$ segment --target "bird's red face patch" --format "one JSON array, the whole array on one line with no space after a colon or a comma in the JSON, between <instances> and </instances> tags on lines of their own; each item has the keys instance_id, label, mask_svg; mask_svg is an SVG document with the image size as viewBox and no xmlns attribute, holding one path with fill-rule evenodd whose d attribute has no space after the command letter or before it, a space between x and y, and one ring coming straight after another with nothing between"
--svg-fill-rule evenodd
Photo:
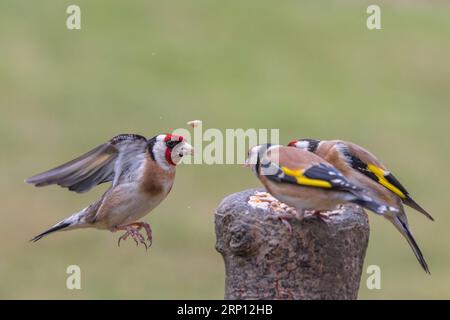
<instances>
[{"instance_id":1,"label":"bird's red face patch","mask_svg":"<svg viewBox=\"0 0 450 320\"><path fill-rule=\"evenodd\" d=\"M293 147L295 147L297 142L299 141L296 140L291 140L293 141L289 142L288 146Z\"/></svg>"},{"instance_id":2,"label":"bird's red face patch","mask_svg":"<svg viewBox=\"0 0 450 320\"><path fill-rule=\"evenodd\" d=\"M182 136L170 134L166 134L165 139L164 137L164 142L173 141L181 142L185 139Z\"/></svg>"},{"instance_id":3,"label":"bird's red face patch","mask_svg":"<svg viewBox=\"0 0 450 320\"><path fill-rule=\"evenodd\" d=\"M170 134L166 134L164 141L166 145L165 155L166 161L170 164L174 166L177 165L173 162L172 157L172 151L174 147L184 140L185 139L181 136Z\"/></svg>"}]
</instances>

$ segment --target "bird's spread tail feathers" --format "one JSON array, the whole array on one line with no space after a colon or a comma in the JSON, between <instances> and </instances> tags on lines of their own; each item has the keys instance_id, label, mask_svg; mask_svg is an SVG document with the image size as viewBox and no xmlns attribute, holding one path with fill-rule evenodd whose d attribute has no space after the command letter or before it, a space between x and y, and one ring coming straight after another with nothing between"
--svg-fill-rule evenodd
<instances>
[{"instance_id":1,"label":"bird's spread tail feathers","mask_svg":"<svg viewBox=\"0 0 450 320\"><path fill-rule=\"evenodd\" d=\"M377 214L382 215L386 213L387 212L399 212L399 210L393 207L383 204L380 203L365 195L358 195L356 199L352 200L352 202Z\"/></svg>"},{"instance_id":2,"label":"bird's spread tail feathers","mask_svg":"<svg viewBox=\"0 0 450 320\"><path fill-rule=\"evenodd\" d=\"M390 219L391 221L404 237L405 237L414 253L417 259L422 267L425 271L426 273L431 274L427 264L423 255L414 237L413 236L411 231L405 218L403 218L397 215L397 216L392 219Z\"/></svg>"},{"instance_id":3,"label":"bird's spread tail feathers","mask_svg":"<svg viewBox=\"0 0 450 320\"><path fill-rule=\"evenodd\" d=\"M70 224L69 222L65 222L63 221L59 223L47 230L34 237L29 241L34 242L35 242L39 240L45 236L51 233L67 228Z\"/></svg>"},{"instance_id":4,"label":"bird's spread tail feathers","mask_svg":"<svg viewBox=\"0 0 450 320\"><path fill-rule=\"evenodd\" d=\"M35 242L46 236L51 233L59 231L71 229L76 228L83 227L83 221L82 217L85 210L84 208L83 210L72 215L56 224L52 227L45 231L34 237L29 241L34 242Z\"/></svg>"},{"instance_id":5,"label":"bird's spread tail feathers","mask_svg":"<svg viewBox=\"0 0 450 320\"><path fill-rule=\"evenodd\" d=\"M429 219L434 222L434 218L424 209L417 203L411 198L409 197L405 199L403 199L403 203L408 206L416 210L424 215Z\"/></svg>"},{"instance_id":6,"label":"bird's spread tail feathers","mask_svg":"<svg viewBox=\"0 0 450 320\"><path fill-rule=\"evenodd\" d=\"M399 209L386 205L381 204L364 195L363 196L351 201L354 203L359 205L380 215L383 215L388 212L394 212L398 213L394 215L385 215L394 225L405 238L413 251L418 261L427 274L431 274L427 264L423 255L410 229L406 218Z\"/></svg>"}]
</instances>

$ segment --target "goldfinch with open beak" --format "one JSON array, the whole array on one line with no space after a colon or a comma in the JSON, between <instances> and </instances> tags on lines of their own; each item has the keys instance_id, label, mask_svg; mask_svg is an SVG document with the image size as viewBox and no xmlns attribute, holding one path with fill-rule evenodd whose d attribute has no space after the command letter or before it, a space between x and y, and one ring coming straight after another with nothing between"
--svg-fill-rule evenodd
<instances>
[{"instance_id":1,"label":"goldfinch with open beak","mask_svg":"<svg viewBox=\"0 0 450 320\"><path fill-rule=\"evenodd\" d=\"M378 203L365 194L365 190L350 183L339 171L326 161L310 152L294 148L270 144L256 146L250 149L246 165L249 166L265 187L267 191L280 201L296 209L299 219L303 218L305 210L326 211L335 209L339 204L354 203L380 214L393 209Z\"/></svg>"},{"instance_id":2,"label":"goldfinch with open beak","mask_svg":"<svg viewBox=\"0 0 450 320\"><path fill-rule=\"evenodd\" d=\"M150 224L138 221L160 204L168 195L173 185L175 176L175 168L184 156L192 154L193 148L180 136L168 134L160 134L148 140L142 136L134 134L121 134L75 159L55 168L27 179L26 182L39 187L55 184L78 193L86 192L97 185L107 182L111 182L111 186L98 200L82 210L61 221L46 231L34 237L31 241L36 241L49 234L58 231L64 231L82 228L92 228L109 230L113 232L121 230L126 231L117 241L125 240L130 236L137 244L142 243L146 248L151 245L152 239ZM139 231L143 228L147 236L146 240Z\"/></svg>"},{"instance_id":3,"label":"goldfinch with open beak","mask_svg":"<svg viewBox=\"0 0 450 320\"><path fill-rule=\"evenodd\" d=\"M397 209L395 212L387 212L382 215L391 222L407 240L419 262L426 272L430 273L429 269L421 251L416 242L410 229L403 205L404 204L419 211L431 220L434 220L431 215L418 204L414 200L406 189L384 165L371 153L360 146L353 143L339 140L322 141L311 139L302 139L291 141L288 145L314 153L329 162L344 174L351 183L368 190L370 197L381 203Z\"/></svg>"}]
</instances>

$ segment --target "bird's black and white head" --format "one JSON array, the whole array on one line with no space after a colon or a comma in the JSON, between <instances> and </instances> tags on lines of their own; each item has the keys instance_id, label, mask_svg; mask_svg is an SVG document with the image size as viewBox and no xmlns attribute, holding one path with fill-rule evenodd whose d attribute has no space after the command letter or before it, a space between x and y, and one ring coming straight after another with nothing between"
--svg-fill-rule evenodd
<instances>
[{"instance_id":1,"label":"bird's black and white head","mask_svg":"<svg viewBox=\"0 0 450 320\"><path fill-rule=\"evenodd\" d=\"M161 134L151 138L148 142L148 149L151 156L153 160L157 162L163 169L168 170L173 169L181 161L184 156L193 154L193 147L181 136L170 134Z\"/></svg>"},{"instance_id":2,"label":"bird's black and white head","mask_svg":"<svg viewBox=\"0 0 450 320\"><path fill-rule=\"evenodd\" d=\"M321 141L320 140L312 139L297 139L299 140L294 140L289 143L288 146L294 147L308 151L314 153L317 149Z\"/></svg>"},{"instance_id":3,"label":"bird's black and white head","mask_svg":"<svg viewBox=\"0 0 450 320\"><path fill-rule=\"evenodd\" d=\"M270 162L266 156L267 152L276 149L280 145L266 144L260 144L262 145L257 145L249 149L248 152L246 161L244 165L246 167L250 167L253 173L257 176L261 174L261 167L265 168Z\"/></svg>"}]
</instances>

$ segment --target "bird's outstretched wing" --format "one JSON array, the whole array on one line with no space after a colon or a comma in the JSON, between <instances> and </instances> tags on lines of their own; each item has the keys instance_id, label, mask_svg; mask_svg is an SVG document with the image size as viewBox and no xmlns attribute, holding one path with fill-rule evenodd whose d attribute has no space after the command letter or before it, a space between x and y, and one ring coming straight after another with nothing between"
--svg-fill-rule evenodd
<instances>
[{"instance_id":1,"label":"bird's outstretched wing","mask_svg":"<svg viewBox=\"0 0 450 320\"><path fill-rule=\"evenodd\" d=\"M50 170L26 179L25 182L32 184L39 187L55 184L73 191L80 193L86 192L95 186L102 183L113 181L113 185L117 184L120 176L137 168L145 158L147 143L147 139L143 136L132 134L122 134L112 138L111 140L95 148L81 156L62 165Z\"/></svg>"}]
</instances>

